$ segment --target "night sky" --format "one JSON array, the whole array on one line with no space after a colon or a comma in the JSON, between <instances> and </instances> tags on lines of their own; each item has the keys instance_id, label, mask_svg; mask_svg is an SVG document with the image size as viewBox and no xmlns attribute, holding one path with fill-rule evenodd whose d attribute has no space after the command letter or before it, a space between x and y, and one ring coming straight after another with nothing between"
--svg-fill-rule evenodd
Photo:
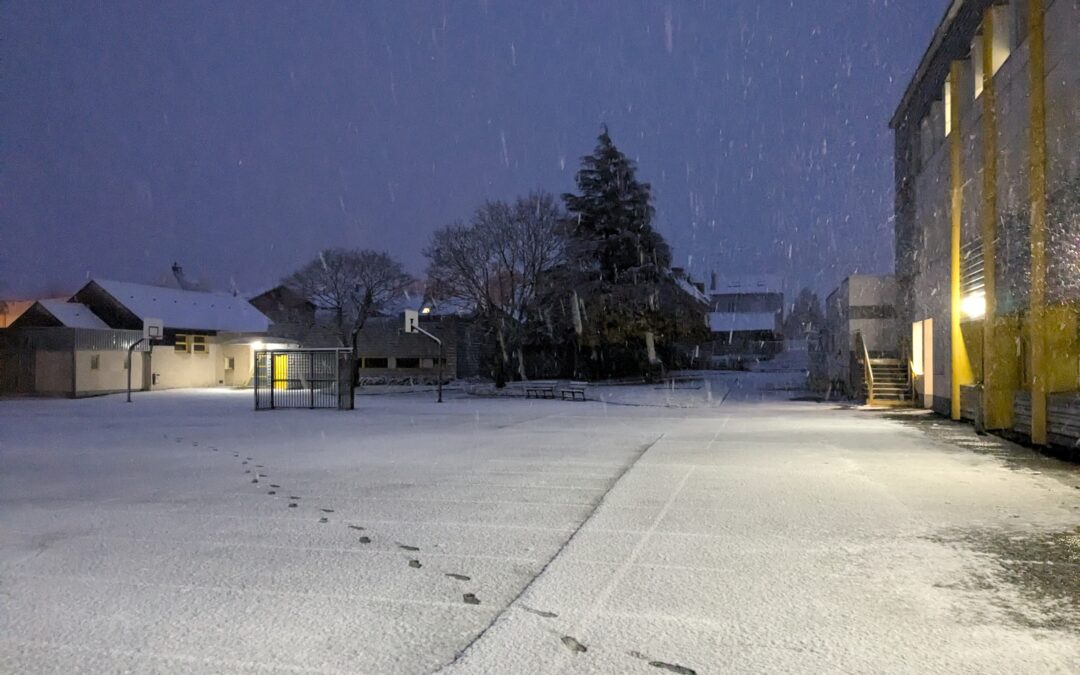
<instances>
[{"instance_id":1,"label":"night sky","mask_svg":"<svg viewBox=\"0 0 1080 675\"><path fill-rule=\"evenodd\" d=\"M325 246L385 248L420 275L429 234L438 227L465 217L485 198L508 198L540 187L559 194L572 188L580 156L591 151L602 122L653 188L659 229L673 247L675 259L699 276L769 271L825 292L850 272L884 273L892 270L892 139L887 123L944 10L947 0L759 0L461 1L235 2L66 2L9 0L0 4L0 290L0 297L68 293L89 275L135 281L158 281L174 260L216 288L252 291L267 287Z\"/></svg>"}]
</instances>

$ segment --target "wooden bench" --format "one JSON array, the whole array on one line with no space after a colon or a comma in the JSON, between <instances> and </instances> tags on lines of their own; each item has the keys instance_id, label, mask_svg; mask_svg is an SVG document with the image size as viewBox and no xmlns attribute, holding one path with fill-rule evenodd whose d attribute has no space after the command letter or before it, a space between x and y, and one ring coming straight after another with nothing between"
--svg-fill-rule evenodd
<instances>
[{"instance_id":1,"label":"wooden bench","mask_svg":"<svg viewBox=\"0 0 1080 675\"><path fill-rule=\"evenodd\" d=\"M524 384L525 394L526 398L542 398L551 399L555 398L556 382L552 381L531 381Z\"/></svg>"},{"instance_id":2,"label":"wooden bench","mask_svg":"<svg viewBox=\"0 0 1080 675\"><path fill-rule=\"evenodd\" d=\"M569 397L572 400L586 400L586 393L587 383L579 381L573 381L559 386L559 391L562 399L565 400Z\"/></svg>"}]
</instances>

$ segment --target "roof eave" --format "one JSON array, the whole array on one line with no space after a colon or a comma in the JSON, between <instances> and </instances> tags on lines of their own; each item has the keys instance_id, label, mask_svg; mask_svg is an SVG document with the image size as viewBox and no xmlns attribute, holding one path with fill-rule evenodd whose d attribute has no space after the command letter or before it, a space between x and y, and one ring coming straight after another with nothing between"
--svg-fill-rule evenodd
<instances>
[{"instance_id":1,"label":"roof eave","mask_svg":"<svg viewBox=\"0 0 1080 675\"><path fill-rule=\"evenodd\" d=\"M914 75L910 81L892 118L889 125L891 129L897 129L905 115L918 88L925 76L950 30L955 19L966 0L952 0L945 12L943 17L935 31L930 44L921 59Z\"/></svg>"}]
</instances>

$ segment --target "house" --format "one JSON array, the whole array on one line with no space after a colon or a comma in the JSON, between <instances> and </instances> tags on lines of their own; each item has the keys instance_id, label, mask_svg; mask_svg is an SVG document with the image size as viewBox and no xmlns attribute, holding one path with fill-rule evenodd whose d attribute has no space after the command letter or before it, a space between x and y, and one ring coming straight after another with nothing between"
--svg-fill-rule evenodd
<instances>
[{"instance_id":1,"label":"house","mask_svg":"<svg viewBox=\"0 0 1080 675\"><path fill-rule=\"evenodd\" d=\"M434 380L439 372L439 345L421 334L404 334L403 310L409 309L419 313L422 327L443 340L443 376L449 379L471 377L490 374L491 354L490 338L473 320L471 308L454 301L436 301L429 298L422 287L410 289L378 315L367 319L357 337L360 365L360 377L370 380ZM332 319L288 285L279 285L252 297L250 303L271 320L269 339L291 339L305 348L351 347L349 340L332 327Z\"/></svg>"},{"instance_id":2,"label":"house","mask_svg":"<svg viewBox=\"0 0 1080 675\"><path fill-rule=\"evenodd\" d=\"M708 350L712 360L716 365L750 359L768 358L783 350L782 326L784 302L783 283L780 277L771 275L757 275L719 279L713 273L708 294L711 307L708 316L709 329L712 336Z\"/></svg>"},{"instance_id":3,"label":"house","mask_svg":"<svg viewBox=\"0 0 1080 675\"><path fill-rule=\"evenodd\" d=\"M920 404L956 419L972 420L987 429L1018 433L1038 445L1075 446L1080 440L1080 248L1080 37L1080 3L1057 0L952 0L890 122L895 135L895 249L900 323L894 348L914 364Z\"/></svg>"},{"instance_id":4,"label":"house","mask_svg":"<svg viewBox=\"0 0 1080 675\"><path fill-rule=\"evenodd\" d=\"M237 296L99 279L93 279L65 301L45 300L35 302L8 328L0 332L0 392L78 397L126 390L129 365L134 389L146 390L195 387L248 386L253 373L254 351L263 347L270 320L247 301ZM128 349L143 338L143 326L146 319L161 319L164 324L164 339L149 345L141 342L136 349L137 357L128 365Z\"/></svg>"},{"instance_id":5,"label":"house","mask_svg":"<svg viewBox=\"0 0 1080 675\"><path fill-rule=\"evenodd\" d=\"M876 363L881 381L877 393L884 399L884 374L892 375L887 365L898 365L895 340L897 330L896 309L896 284L893 276L852 275L848 277L826 298L825 323L819 337L821 348L826 356L823 362L827 372L821 377L814 373L812 379L824 383L832 392L851 397L862 395L866 381L865 370L869 359L872 368ZM904 376L902 396L896 400L906 401L908 392L905 363ZM896 361L886 364L885 360Z\"/></svg>"},{"instance_id":6,"label":"house","mask_svg":"<svg viewBox=\"0 0 1080 675\"><path fill-rule=\"evenodd\" d=\"M439 372L440 347L436 342L421 334L405 333L403 313L407 308L418 312L420 327L442 340L442 375L449 380L491 375L494 344L491 335L478 324L470 307L453 300L439 301L422 294L409 293L388 311L389 315L369 318L358 335L358 349L360 356L360 377L380 380L405 378L423 380L435 379Z\"/></svg>"},{"instance_id":7,"label":"house","mask_svg":"<svg viewBox=\"0 0 1080 675\"><path fill-rule=\"evenodd\" d=\"M313 340L313 332L319 330L316 319L317 311L316 306L296 290L283 283L249 298L249 302L270 320L269 336L296 341L310 347L319 347L340 346L340 340L334 339L330 345L327 338ZM314 341L319 344L310 344Z\"/></svg>"},{"instance_id":8,"label":"house","mask_svg":"<svg viewBox=\"0 0 1080 675\"><path fill-rule=\"evenodd\" d=\"M702 359L702 346L709 341L710 336L707 317L711 308L711 301L705 290L705 285L695 281L683 268L675 267L670 269L670 284L661 284L660 289L660 303L662 307L673 308L670 315L674 318L665 338L667 354L666 365L671 368L697 367Z\"/></svg>"}]
</instances>

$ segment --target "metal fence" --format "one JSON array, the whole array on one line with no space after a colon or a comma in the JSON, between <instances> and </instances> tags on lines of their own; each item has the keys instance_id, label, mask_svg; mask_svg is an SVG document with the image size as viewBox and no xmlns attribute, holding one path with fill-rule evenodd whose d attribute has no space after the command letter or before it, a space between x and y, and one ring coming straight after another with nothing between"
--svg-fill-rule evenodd
<instances>
[{"instance_id":1,"label":"metal fence","mask_svg":"<svg viewBox=\"0 0 1080 675\"><path fill-rule=\"evenodd\" d=\"M352 372L350 354L347 350L329 349L291 349L287 350L265 350L256 352L254 386L256 410L292 408L323 409L352 409Z\"/></svg>"}]
</instances>

